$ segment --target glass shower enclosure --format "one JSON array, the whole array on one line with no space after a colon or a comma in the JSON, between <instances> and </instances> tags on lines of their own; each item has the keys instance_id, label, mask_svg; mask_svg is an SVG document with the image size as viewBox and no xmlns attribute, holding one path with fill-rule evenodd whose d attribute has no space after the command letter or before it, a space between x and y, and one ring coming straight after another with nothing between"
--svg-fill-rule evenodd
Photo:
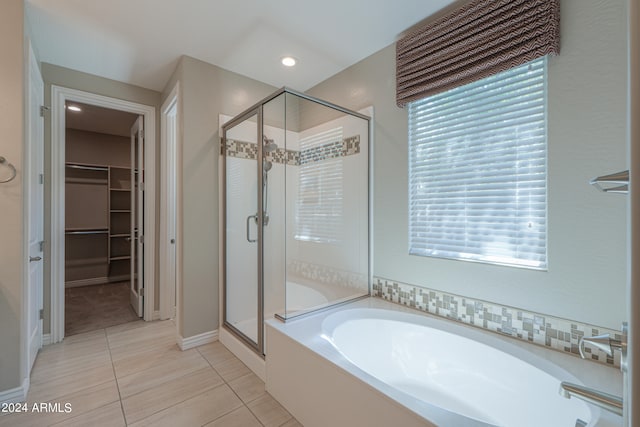
<instances>
[{"instance_id":1,"label":"glass shower enclosure","mask_svg":"<svg viewBox=\"0 0 640 427\"><path fill-rule=\"evenodd\" d=\"M260 355L265 355L264 320L276 317L283 321L367 295L370 291L369 218L369 117L289 89L283 88L222 125L223 183L223 314L224 326Z\"/></svg>"}]
</instances>

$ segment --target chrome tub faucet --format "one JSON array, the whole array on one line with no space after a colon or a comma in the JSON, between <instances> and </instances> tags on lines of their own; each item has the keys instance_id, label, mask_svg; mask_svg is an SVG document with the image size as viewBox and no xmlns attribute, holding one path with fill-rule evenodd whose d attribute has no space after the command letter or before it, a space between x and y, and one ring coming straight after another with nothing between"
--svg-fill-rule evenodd
<instances>
[{"instance_id":1,"label":"chrome tub faucet","mask_svg":"<svg viewBox=\"0 0 640 427\"><path fill-rule=\"evenodd\" d=\"M567 382L561 382L559 391L561 395L567 398L576 397L618 415L623 416L623 400L622 398L587 387ZM578 346L580 355L584 360L584 344L588 343L606 353L608 356L613 357L614 350L620 350L622 354L621 357L621 370L626 373L627 337L627 324L624 322L622 328L621 340L613 339L610 334L606 334L590 337L584 337L580 338Z\"/></svg>"}]
</instances>

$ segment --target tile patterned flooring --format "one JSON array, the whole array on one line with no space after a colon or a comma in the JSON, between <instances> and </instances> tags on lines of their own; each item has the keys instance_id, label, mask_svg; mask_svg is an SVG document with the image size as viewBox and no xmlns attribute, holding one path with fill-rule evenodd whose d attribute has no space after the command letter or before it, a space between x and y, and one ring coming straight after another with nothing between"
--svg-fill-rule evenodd
<instances>
[{"instance_id":1,"label":"tile patterned flooring","mask_svg":"<svg viewBox=\"0 0 640 427\"><path fill-rule=\"evenodd\" d=\"M130 281L68 288L65 289L65 336L70 336L75 334L97 330L133 321L139 319L130 304Z\"/></svg>"},{"instance_id":2,"label":"tile patterned flooring","mask_svg":"<svg viewBox=\"0 0 640 427\"><path fill-rule=\"evenodd\" d=\"M27 399L28 409L35 403L46 402L59 403L62 409L67 402L71 405L71 412L43 413L31 412L18 414L0 415L0 427L45 426L139 426L278 427L297 427L301 426L282 406L265 391L263 382L218 341L182 352L175 343L176 331L173 321L142 322L138 321L67 337L63 343L46 346L38 355L31 378L31 386Z\"/></svg>"}]
</instances>

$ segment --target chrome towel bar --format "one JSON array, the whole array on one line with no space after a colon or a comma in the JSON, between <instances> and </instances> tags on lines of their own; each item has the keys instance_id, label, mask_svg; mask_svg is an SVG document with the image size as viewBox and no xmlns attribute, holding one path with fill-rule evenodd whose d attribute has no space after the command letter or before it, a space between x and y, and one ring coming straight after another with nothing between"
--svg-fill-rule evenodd
<instances>
[{"instance_id":1,"label":"chrome towel bar","mask_svg":"<svg viewBox=\"0 0 640 427\"><path fill-rule=\"evenodd\" d=\"M12 181L16 176L17 172L15 168L12 164L7 161L5 157L0 156L0 165L6 165L11 171L11 176L8 178L4 179L0 179L0 183L6 183Z\"/></svg>"}]
</instances>

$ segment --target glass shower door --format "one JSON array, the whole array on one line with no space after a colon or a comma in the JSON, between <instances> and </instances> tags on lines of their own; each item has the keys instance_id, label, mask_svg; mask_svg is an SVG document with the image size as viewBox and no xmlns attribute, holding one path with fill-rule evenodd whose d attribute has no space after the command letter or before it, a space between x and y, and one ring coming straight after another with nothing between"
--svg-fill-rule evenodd
<instances>
[{"instance_id":1,"label":"glass shower door","mask_svg":"<svg viewBox=\"0 0 640 427\"><path fill-rule=\"evenodd\" d=\"M262 352L262 325L261 312L262 296L259 258L262 233L258 226L261 216L258 195L259 186L257 141L261 133L258 127L259 111L255 110L235 119L223 132L223 141L225 141L224 173L226 197L225 220L225 304L224 323L256 351Z\"/></svg>"}]
</instances>

